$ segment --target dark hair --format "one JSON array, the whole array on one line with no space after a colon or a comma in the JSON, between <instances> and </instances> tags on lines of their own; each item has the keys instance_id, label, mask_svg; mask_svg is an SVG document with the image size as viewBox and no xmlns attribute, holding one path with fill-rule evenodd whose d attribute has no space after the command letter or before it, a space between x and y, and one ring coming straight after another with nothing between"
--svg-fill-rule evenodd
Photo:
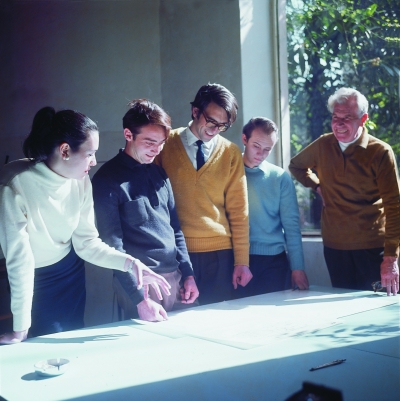
<instances>
[{"instance_id":1,"label":"dark hair","mask_svg":"<svg viewBox=\"0 0 400 401\"><path fill-rule=\"evenodd\" d=\"M238 106L237 101L235 97L228 89L221 85L217 84L212 84L203 85L200 89L199 89L193 102L191 102L192 107L195 107L199 109L200 113L204 111L211 102L215 103L226 111L230 125L234 123L236 119L237 115ZM192 120L194 117L192 112L192 114Z\"/></svg>"},{"instance_id":2,"label":"dark hair","mask_svg":"<svg viewBox=\"0 0 400 401\"><path fill-rule=\"evenodd\" d=\"M152 124L161 126L165 131L167 137L171 129L171 118L163 109L156 104L146 99L136 99L129 102L128 105L130 108L123 118L123 128L131 130L134 140L139 133L142 127Z\"/></svg>"},{"instance_id":3,"label":"dark hair","mask_svg":"<svg viewBox=\"0 0 400 401\"><path fill-rule=\"evenodd\" d=\"M40 162L46 160L54 152L55 148L65 142L69 145L72 151L77 151L82 144L87 140L90 131L98 131L98 127L92 120L81 113L71 110L64 110L56 112L53 107L44 107L37 112L34 118L31 131L23 144L23 151L25 156L32 159L36 162Z\"/></svg>"},{"instance_id":4,"label":"dark hair","mask_svg":"<svg viewBox=\"0 0 400 401\"><path fill-rule=\"evenodd\" d=\"M246 136L247 140L250 139L252 133L256 128L260 128L268 135L270 135L275 132L278 139L278 128L276 124L271 120L267 118L263 117L254 117L249 120L249 121L243 128L242 132Z\"/></svg>"}]
</instances>

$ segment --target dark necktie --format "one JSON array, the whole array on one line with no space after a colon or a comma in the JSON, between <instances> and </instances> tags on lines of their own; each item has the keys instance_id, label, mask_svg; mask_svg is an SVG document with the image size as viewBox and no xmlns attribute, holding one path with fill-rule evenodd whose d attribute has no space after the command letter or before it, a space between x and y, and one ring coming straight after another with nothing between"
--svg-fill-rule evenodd
<instances>
[{"instance_id":1,"label":"dark necktie","mask_svg":"<svg viewBox=\"0 0 400 401\"><path fill-rule=\"evenodd\" d=\"M197 140L196 143L198 147L196 158L197 164L197 170L200 170L203 165L205 164L205 157L202 146L203 145L203 141L201 140Z\"/></svg>"}]
</instances>

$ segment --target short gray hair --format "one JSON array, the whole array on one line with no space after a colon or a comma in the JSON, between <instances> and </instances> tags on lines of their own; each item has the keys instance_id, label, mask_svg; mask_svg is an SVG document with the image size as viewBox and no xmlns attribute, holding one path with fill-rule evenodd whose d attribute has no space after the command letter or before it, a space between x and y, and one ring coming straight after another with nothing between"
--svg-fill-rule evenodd
<instances>
[{"instance_id":1,"label":"short gray hair","mask_svg":"<svg viewBox=\"0 0 400 401\"><path fill-rule=\"evenodd\" d=\"M332 114L335 104L342 104L349 100L349 98L354 98L357 102L359 113L359 117L361 117L368 112L368 101L365 96L355 89L351 88L346 88L344 87L337 90L334 94L329 97L328 102L328 109Z\"/></svg>"}]
</instances>

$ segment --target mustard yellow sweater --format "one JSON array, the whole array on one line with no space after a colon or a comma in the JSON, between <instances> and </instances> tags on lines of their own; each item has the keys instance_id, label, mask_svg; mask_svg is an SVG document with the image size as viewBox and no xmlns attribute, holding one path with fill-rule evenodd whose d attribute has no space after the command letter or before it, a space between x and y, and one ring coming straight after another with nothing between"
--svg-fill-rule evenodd
<instances>
[{"instance_id":1,"label":"mustard yellow sweater","mask_svg":"<svg viewBox=\"0 0 400 401\"><path fill-rule=\"evenodd\" d=\"M172 184L178 215L185 238L189 252L206 252L233 248L234 253L235 265L249 265L249 240L248 207L246 178L240 150L237 146L219 135L216 147L204 166L197 172L192 165L184 147L179 134L185 128L181 128L172 131L163 150L155 161L166 170Z\"/></svg>"}]
</instances>

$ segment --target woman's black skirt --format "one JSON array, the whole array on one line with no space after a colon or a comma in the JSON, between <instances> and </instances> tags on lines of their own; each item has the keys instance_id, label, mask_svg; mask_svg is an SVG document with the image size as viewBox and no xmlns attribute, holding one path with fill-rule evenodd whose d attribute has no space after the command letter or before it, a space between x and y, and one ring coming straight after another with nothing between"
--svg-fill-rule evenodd
<instances>
[{"instance_id":1,"label":"woman's black skirt","mask_svg":"<svg viewBox=\"0 0 400 401\"><path fill-rule=\"evenodd\" d=\"M32 310L32 325L29 331L29 336L33 337L81 328L85 325L83 321L86 295L85 282L85 274L84 261L78 257L73 248L72 248L69 254L55 264L45 267L35 269L34 290Z\"/></svg>"}]
</instances>

